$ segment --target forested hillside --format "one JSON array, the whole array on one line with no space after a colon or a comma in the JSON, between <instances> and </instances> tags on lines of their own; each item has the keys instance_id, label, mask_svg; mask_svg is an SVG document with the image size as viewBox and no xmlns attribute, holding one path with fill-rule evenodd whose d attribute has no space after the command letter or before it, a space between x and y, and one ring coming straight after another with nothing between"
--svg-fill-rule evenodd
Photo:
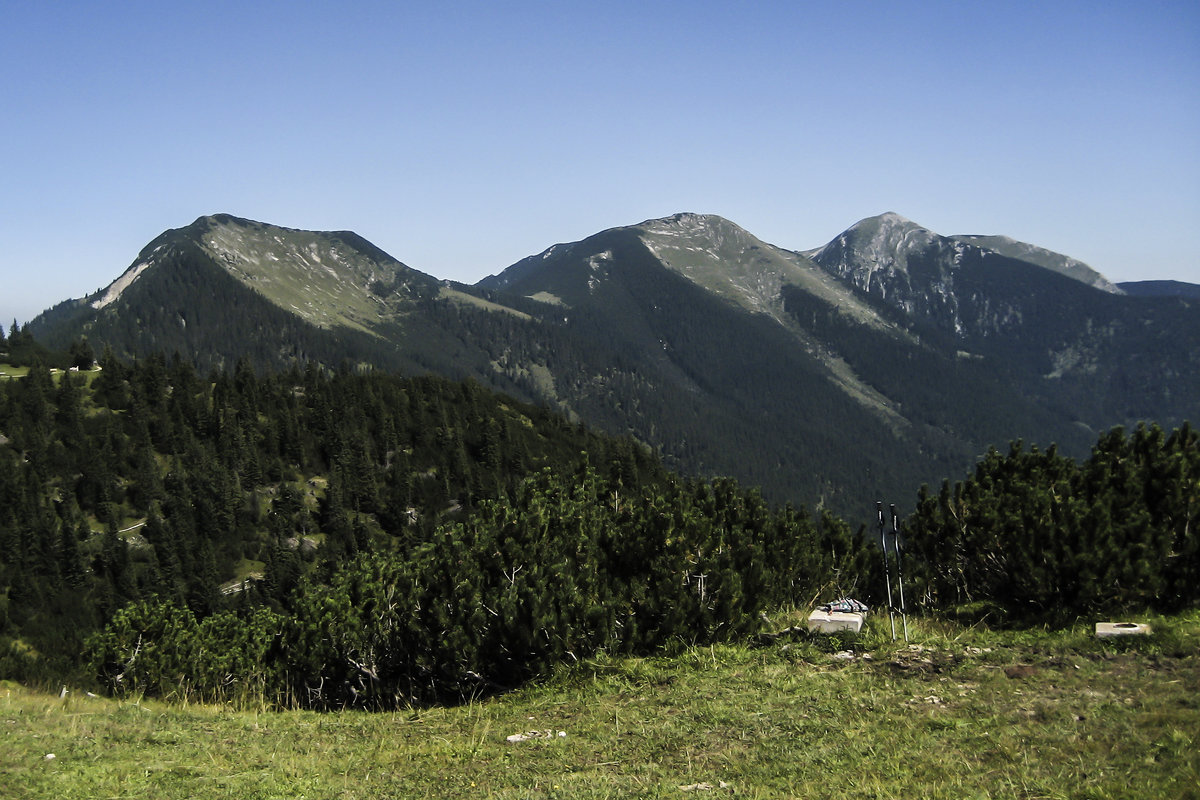
<instances>
[{"instance_id":1,"label":"forested hillside","mask_svg":"<svg viewBox=\"0 0 1200 800\"><path fill-rule=\"evenodd\" d=\"M571 471L586 459L613 484L634 487L663 471L644 449L630 441L595 435L541 409L507 400L474 385L435 378L404 379L379 373L329 373L316 368L259 376L244 363L232 371L200 376L185 360L154 357L126 364L104 355L96 371L53 373L41 363L12 371L25 377L0 379L0 636L22 641L47 658L79 654L82 636L129 600L153 596L177 600L203 615L222 605L221 585L236 578L259 577L258 590L270 599L283 597L314 564L394 541L425 538L445 518L468 513L479 501L513 491L525 475L547 467ZM6 656L20 661L21 647Z\"/></svg>"},{"instance_id":2,"label":"forested hillside","mask_svg":"<svg viewBox=\"0 0 1200 800\"><path fill-rule=\"evenodd\" d=\"M35 356L23 377L0 380L0 676L30 678L78 671L85 650L113 689L135 685L164 692L157 680L181 681L181 663L197 667L219 651L254 670L272 668L279 679L263 688L282 701L316 703L429 701L513 684L543 671L568 654L604 647L645 652L672 640L700 642L745 633L766 605L804 602L843 567L847 576L861 573L864 557L845 524L826 514L815 520L788 507L777 511L731 481L681 483L633 440L600 436L549 412L488 392L475 384L316 368L258 375L244 361L231 371L200 376L184 359L154 357L125 364L106 353L95 370L52 372ZM131 615L141 615L123 660L111 654L121 638L86 647L87 635L114 619L117 632ZM383 683L359 686L349 666L372 659L410 659L403 668L366 665ZM226 694L232 686L196 676L188 683L198 694ZM199 642L208 656L193 663L174 651ZM156 653L176 666L148 678ZM154 629L185 636L148 647ZM189 619L215 638L193 634Z\"/></svg>"},{"instance_id":3,"label":"forested hillside","mask_svg":"<svg viewBox=\"0 0 1200 800\"><path fill-rule=\"evenodd\" d=\"M516 686L594 651L643 654L754 635L763 612L807 606L846 593L880 606L884 578L872 531L820 512L775 505L729 479L678 479L634 441L597 435L563 417L462 382L310 367L260 375L247 364L201 376L181 357L122 362L105 352L97 369L50 370L25 332L17 329L4 346L32 361L0 377L0 678L91 682L110 691L323 708L353 705L376 708L459 700ZM1176 610L1200 603L1200 438L1186 425L1168 434L1154 425L1105 434L1084 462L1014 443L1007 457L991 450L967 480L920 494L902 528L913 609L1017 625L1144 609ZM88 360L81 341L55 361Z\"/></svg>"}]
</instances>

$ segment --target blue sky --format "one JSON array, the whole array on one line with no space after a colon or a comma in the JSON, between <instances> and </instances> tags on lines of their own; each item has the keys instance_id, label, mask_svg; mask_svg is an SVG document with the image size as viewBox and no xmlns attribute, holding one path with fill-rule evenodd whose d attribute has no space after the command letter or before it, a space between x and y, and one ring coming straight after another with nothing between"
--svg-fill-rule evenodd
<instances>
[{"instance_id":1,"label":"blue sky","mask_svg":"<svg viewBox=\"0 0 1200 800\"><path fill-rule=\"evenodd\" d=\"M818 247L863 217L893 210L938 232L1004 234L1079 257L1114 280L1174 279L1200 283L1200 3L725 2L545 2L33 3L7 3L0 26L0 142L0 323L29 319L57 301L90 293L115 279L156 234L219 211L295 228L355 230L410 266L438 277L471 282L558 242L680 211L721 214L773 244L795 249Z\"/></svg>"}]
</instances>

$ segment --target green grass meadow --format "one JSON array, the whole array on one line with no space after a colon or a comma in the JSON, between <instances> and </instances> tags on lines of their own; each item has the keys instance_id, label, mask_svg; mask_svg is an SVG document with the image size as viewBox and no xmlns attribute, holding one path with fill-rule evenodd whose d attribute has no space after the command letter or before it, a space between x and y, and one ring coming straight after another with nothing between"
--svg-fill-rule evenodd
<instances>
[{"instance_id":1,"label":"green grass meadow","mask_svg":"<svg viewBox=\"0 0 1200 800\"><path fill-rule=\"evenodd\" d=\"M1066 631L993 632L910 618L912 644L892 643L886 619L875 618L858 637L783 636L758 646L687 648L671 658L594 658L562 669L541 684L459 707L415 709L392 713L272 711L97 698L69 688L66 695L0 683L0 798L21 798L495 798L746 797L757 798L1200 798L1200 613L1180 617L1152 619L1154 635L1100 642L1085 623Z\"/></svg>"}]
</instances>

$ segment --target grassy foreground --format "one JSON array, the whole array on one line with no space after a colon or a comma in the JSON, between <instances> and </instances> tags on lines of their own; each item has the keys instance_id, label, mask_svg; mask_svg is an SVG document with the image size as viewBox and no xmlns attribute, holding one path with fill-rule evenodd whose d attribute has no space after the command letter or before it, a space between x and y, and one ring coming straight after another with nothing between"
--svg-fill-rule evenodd
<instances>
[{"instance_id":1,"label":"grassy foreground","mask_svg":"<svg viewBox=\"0 0 1200 800\"><path fill-rule=\"evenodd\" d=\"M893 644L877 617L857 639L783 638L760 647L695 648L671 659L593 659L563 670L545 684L466 706L376 714L249 711L42 693L10 683L0 684L0 798L375 798L388 797L545 798L655 797L1002 798L1200 798L1200 614L1193 615L1152 621L1156 633L1145 639L1100 642L1086 625L1067 632L990 632L910 619L913 645Z\"/></svg>"}]
</instances>

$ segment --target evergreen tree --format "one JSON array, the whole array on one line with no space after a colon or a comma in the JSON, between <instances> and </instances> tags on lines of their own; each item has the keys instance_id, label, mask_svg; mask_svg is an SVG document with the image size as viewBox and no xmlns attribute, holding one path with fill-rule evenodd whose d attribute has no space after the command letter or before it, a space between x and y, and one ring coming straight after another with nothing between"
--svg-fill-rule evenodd
<instances>
[{"instance_id":1,"label":"evergreen tree","mask_svg":"<svg viewBox=\"0 0 1200 800\"><path fill-rule=\"evenodd\" d=\"M69 349L69 359L71 367L82 370L91 369L95 362L95 356L93 351L85 337L72 343Z\"/></svg>"}]
</instances>

